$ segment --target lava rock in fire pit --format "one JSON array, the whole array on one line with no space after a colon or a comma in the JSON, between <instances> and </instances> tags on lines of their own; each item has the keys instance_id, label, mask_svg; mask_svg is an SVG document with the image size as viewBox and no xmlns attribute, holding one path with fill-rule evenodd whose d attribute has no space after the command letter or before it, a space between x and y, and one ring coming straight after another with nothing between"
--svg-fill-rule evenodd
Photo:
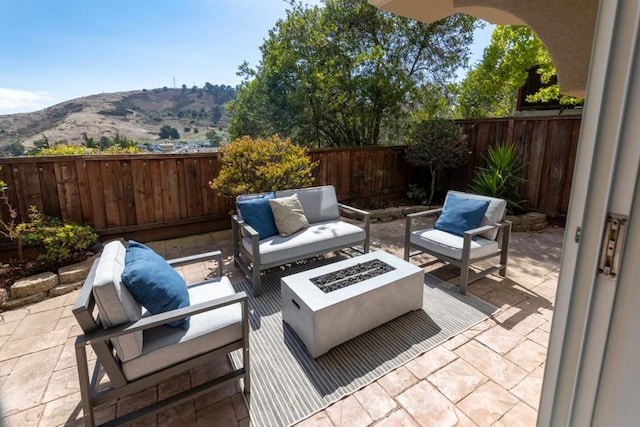
<instances>
[{"instance_id":1,"label":"lava rock in fire pit","mask_svg":"<svg viewBox=\"0 0 640 427\"><path fill-rule=\"evenodd\" d=\"M353 266L314 278L309 280L325 293L328 293L341 288L372 278L390 271L395 270L395 268L379 260L373 260L366 262L357 264Z\"/></svg>"}]
</instances>

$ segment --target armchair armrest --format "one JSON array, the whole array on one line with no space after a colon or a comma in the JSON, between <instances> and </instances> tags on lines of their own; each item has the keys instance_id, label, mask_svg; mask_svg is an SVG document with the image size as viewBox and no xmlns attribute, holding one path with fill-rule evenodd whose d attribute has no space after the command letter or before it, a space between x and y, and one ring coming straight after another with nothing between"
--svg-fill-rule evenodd
<instances>
[{"instance_id":1,"label":"armchair armrest","mask_svg":"<svg viewBox=\"0 0 640 427\"><path fill-rule=\"evenodd\" d=\"M76 347L83 346L88 344L106 341L120 336L166 324L173 321L178 320L207 311L237 303L248 304L248 300L246 292L242 291L237 293L190 306L176 309L163 313L141 318L137 321L106 329L78 336L76 340ZM249 319L243 318L243 323Z\"/></svg>"},{"instance_id":2,"label":"armchair armrest","mask_svg":"<svg viewBox=\"0 0 640 427\"><path fill-rule=\"evenodd\" d=\"M167 261L172 267L176 267L196 262L200 262L210 260L216 260L217 265L218 269L218 277L222 276L222 254L220 250L195 255L173 259Z\"/></svg>"},{"instance_id":3,"label":"armchair armrest","mask_svg":"<svg viewBox=\"0 0 640 427\"><path fill-rule=\"evenodd\" d=\"M365 220L369 217L370 217L370 212L347 205L342 203L338 203L338 207L343 209L349 211L353 212L359 215Z\"/></svg>"},{"instance_id":4,"label":"armchair armrest","mask_svg":"<svg viewBox=\"0 0 640 427\"><path fill-rule=\"evenodd\" d=\"M366 235L365 240L364 246L363 250L365 254L369 252L370 230L370 216L371 216L370 212L347 205L342 203L338 203L338 207L347 211L349 211L359 215L364 223L365 235Z\"/></svg>"},{"instance_id":5,"label":"armchair armrest","mask_svg":"<svg viewBox=\"0 0 640 427\"><path fill-rule=\"evenodd\" d=\"M236 225L238 228L243 230L251 237L255 236L258 237L259 235L257 231L238 216L233 214L232 219L232 223Z\"/></svg>"}]
</instances>

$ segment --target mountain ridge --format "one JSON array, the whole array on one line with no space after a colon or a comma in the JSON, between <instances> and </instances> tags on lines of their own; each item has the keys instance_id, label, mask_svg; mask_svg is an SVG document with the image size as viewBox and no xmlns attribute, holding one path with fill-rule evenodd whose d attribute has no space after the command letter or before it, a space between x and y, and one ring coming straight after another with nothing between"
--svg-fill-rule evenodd
<instances>
[{"instance_id":1,"label":"mountain ridge","mask_svg":"<svg viewBox=\"0 0 640 427\"><path fill-rule=\"evenodd\" d=\"M0 115L0 147L6 147L18 141L26 148L31 148L35 142L46 137L50 144L56 143L79 144L83 142L83 133L97 141L103 136L111 138L118 134L129 139L142 142L158 140L161 127L166 125L174 127L179 131L182 139L205 139L205 134L210 130L224 128L229 120L229 115L224 107L227 102L235 98L235 88L228 86L215 86L207 83L203 88L165 88L96 94L69 100L35 112Z\"/></svg>"}]
</instances>

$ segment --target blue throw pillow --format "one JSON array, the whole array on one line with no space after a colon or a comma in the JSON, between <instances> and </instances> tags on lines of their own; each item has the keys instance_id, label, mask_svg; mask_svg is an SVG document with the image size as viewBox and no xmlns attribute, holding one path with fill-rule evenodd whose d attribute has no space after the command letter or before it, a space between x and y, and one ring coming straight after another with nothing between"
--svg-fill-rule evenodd
<instances>
[{"instance_id":1,"label":"blue throw pillow","mask_svg":"<svg viewBox=\"0 0 640 427\"><path fill-rule=\"evenodd\" d=\"M242 216L243 220L257 231L259 235L259 239L263 239L278 234L278 230L275 221L271 208L268 202L269 199L275 199L275 193L270 193L261 197L239 201L237 206Z\"/></svg>"},{"instance_id":2,"label":"blue throw pillow","mask_svg":"<svg viewBox=\"0 0 640 427\"><path fill-rule=\"evenodd\" d=\"M479 227L489 204L489 201L459 197L452 194L448 194L442 213L436 222L435 228L444 231L461 236L464 236L465 231Z\"/></svg>"},{"instance_id":3,"label":"blue throw pillow","mask_svg":"<svg viewBox=\"0 0 640 427\"><path fill-rule=\"evenodd\" d=\"M184 280L164 259L150 248L140 243L130 240L126 248L125 265L121 278L123 282L134 298L152 314L157 314L180 308L189 306L190 302L186 284ZM189 318L168 323L167 326L189 328Z\"/></svg>"}]
</instances>

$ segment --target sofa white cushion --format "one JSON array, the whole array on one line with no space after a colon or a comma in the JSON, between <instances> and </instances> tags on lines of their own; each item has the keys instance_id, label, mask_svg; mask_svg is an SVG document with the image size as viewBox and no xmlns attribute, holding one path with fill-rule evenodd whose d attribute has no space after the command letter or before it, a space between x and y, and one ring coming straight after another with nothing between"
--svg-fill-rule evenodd
<instances>
[{"instance_id":1,"label":"sofa white cushion","mask_svg":"<svg viewBox=\"0 0 640 427\"><path fill-rule=\"evenodd\" d=\"M289 189L276 192L276 198L289 196L297 194L304 211L307 219L310 224L334 220L339 219L340 214L335 188L331 185L326 186L312 187L301 189Z\"/></svg>"},{"instance_id":2,"label":"sofa white cushion","mask_svg":"<svg viewBox=\"0 0 640 427\"><path fill-rule=\"evenodd\" d=\"M191 316L188 330L161 326L144 331L144 343L141 355L122 364L124 374L127 379L132 380L157 371L167 366L172 365L231 343L242 338L242 314L241 303L232 305ZM193 305L236 293L227 277L223 277L188 287L191 305Z\"/></svg>"},{"instance_id":3,"label":"sofa white cushion","mask_svg":"<svg viewBox=\"0 0 640 427\"><path fill-rule=\"evenodd\" d=\"M307 258L309 254L327 252L336 248L342 248L356 245L365 240L366 234L363 229L355 225L339 220L333 220L314 224L292 235L285 238L278 235L261 240L259 244L260 260L260 265L276 265L280 262L285 262L294 258ZM242 242L245 249L251 254L251 238L245 237Z\"/></svg>"},{"instance_id":4,"label":"sofa white cushion","mask_svg":"<svg viewBox=\"0 0 640 427\"><path fill-rule=\"evenodd\" d=\"M454 259L461 260L464 238L447 232L435 229L428 229L416 231L411 233L410 238L411 243L416 244L422 247ZM471 241L470 259L471 260L496 253L499 249L498 243L494 240L490 240L482 237L477 237L477 239Z\"/></svg>"},{"instance_id":5,"label":"sofa white cushion","mask_svg":"<svg viewBox=\"0 0 640 427\"><path fill-rule=\"evenodd\" d=\"M482 200L488 200L489 204L480 225L482 226L496 223L504 220L506 212L507 202L503 199L494 198L475 194L456 191L449 191L446 195L452 194L464 198ZM479 236L482 236L488 239L495 240L499 229L493 229L480 234Z\"/></svg>"},{"instance_id":6,"label":"sofa white cushion","mask_svg":"<svg viewBox=\"0 0 640 427\"><path fill-rule=\"evenodd\" d=\"M142 307L133 297L121 280L121 276L124 269L126 249L120 241L113 241L106 244L99 259L95 261L97 265L94 277L86 280L93 280L92 291L98 307L103 327L108 328L139 320L142 314ZM140 331L113 339L112 342L121 361L126 361L139 356L142 351L143 333Z\"/></svg>"}]
</instances>

